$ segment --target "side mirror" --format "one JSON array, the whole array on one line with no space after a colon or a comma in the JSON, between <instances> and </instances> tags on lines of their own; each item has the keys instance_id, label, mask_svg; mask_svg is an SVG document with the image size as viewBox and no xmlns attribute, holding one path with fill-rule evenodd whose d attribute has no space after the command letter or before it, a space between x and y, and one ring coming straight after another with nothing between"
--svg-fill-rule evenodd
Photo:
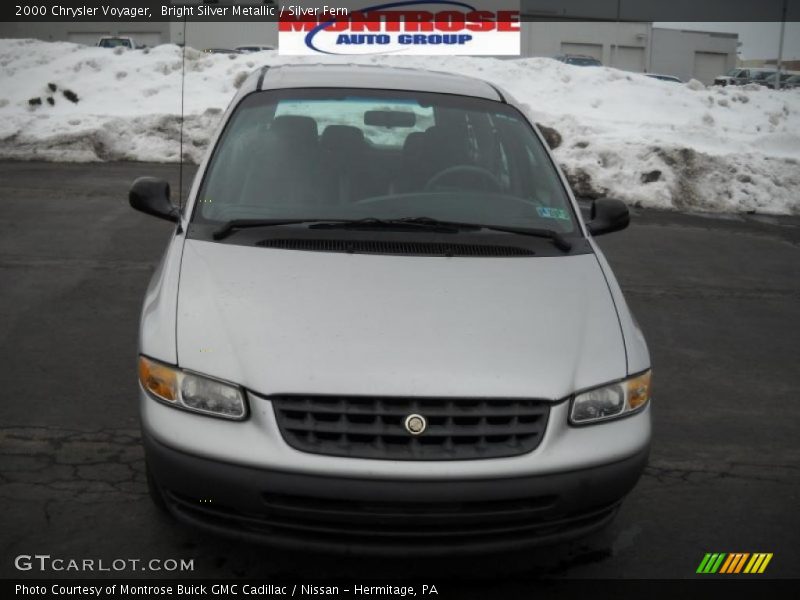
<instances>
[{"instance_id":1,"label":"side mirror","mask_svg":"<svg viewBox=\"0 0 800 600\"><path fill-rule=\"evenodd\" d=\"M180 219L179 209L170 202L170 186L165 180L149 177L142 177L135 180L129 192L129 200L131 207L144 213L177 223Z\"/></svg>"},{"instance_id":2,"label":"side mirror","mask_svg":"<svg viewBox=\"0 0 800 600\"><path fill-rule=\"evenodd\" d=\"M625 203L617 199L605 198L599 198L593 202L591 210L591 220L587 224L588 231L594 236L602 235L624 229L630 224L630 216L629 211Z\"/></svg>"}]
</instances>

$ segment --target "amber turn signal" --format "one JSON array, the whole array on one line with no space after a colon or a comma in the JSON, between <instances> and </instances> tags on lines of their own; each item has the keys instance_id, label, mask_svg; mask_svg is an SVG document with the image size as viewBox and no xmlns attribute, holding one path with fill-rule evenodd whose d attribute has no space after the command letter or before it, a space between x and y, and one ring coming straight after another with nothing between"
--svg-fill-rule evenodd
<instances>
[{"instance_id":1,"label":"amber turn signal","mask_svg":"<svg viewBox=\"0 0 800 600\"><path fill-rule=\"evenodd\" d=\"M138 369L140 383L144 389L161 399L170 402L176 402L178 395L178 375L177 370L165 365L151 360L140 355Z\"/></svg>"}]
</instances>

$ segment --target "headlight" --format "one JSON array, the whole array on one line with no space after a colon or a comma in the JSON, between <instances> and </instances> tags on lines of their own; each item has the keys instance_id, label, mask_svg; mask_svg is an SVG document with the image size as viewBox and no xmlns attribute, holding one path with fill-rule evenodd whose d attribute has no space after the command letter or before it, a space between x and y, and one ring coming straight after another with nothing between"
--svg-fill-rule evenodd
<instances>
[{"instance_id":1,"label":"headlight","mask_svg":"<svg viewBox=\"0 0 800 600\"><path fill-rule=\"evenodd\" d=\"M246 406L241 388L235 385L180 369L139 356L139 379L143 388L156 398L178 408L229 419L243 419L246 415Z\"/></svg>"},{"instance_id":2,"label":"headlight","mask_svg":"<svg viewBox=\"0 0 800 600\"><path fill-rule=\"evenodd\" d=\"M577 394L572 401L570 416L570 423L580 425L621 417L644 408L650 397L650 390L651 370L625 380L602 386Z\"/></svg>"}]
</instances>

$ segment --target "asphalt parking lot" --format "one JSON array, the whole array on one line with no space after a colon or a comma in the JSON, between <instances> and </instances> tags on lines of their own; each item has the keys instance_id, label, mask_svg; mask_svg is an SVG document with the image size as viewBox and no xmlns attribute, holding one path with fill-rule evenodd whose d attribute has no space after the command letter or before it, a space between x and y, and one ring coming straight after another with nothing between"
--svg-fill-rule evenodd
<instances>
[{"instance_id":1,"label":"asphalt parking lot","mask_svg":"<svg viewBox=\"0 0 800 600\"><path fill-rule=\"evenodd\" d=\"M483 557L420 562L411 557L391 561L278 552L208 536L173 524L158 513L146 495L135 392L135 363L138 313L145 286L171 231L170 225L129 209L126 192L134 177L147 174L168 177L177 190L177 166L146 164L69 164L0 162L0 352L2 400L0 414L0 577L63 577L77 574L21 572L13 568L15 555L46 554L65 557L194 559L195 572L171 575L201 577L409 577L426 571L431 577L497 577L499 586L524 586L526 577L609 578L691 578L705 552L774 552L766 576L800 576L800 444L797 437L800 412L800 218L750 215L715 217L637 210L631 228L600 240L647 338L653 359L655 435L649 467L610 529L583 541L510 555L501 561ZM154 577L160 574L131 572L116 575Z\"/></svg>"}]
</instances>

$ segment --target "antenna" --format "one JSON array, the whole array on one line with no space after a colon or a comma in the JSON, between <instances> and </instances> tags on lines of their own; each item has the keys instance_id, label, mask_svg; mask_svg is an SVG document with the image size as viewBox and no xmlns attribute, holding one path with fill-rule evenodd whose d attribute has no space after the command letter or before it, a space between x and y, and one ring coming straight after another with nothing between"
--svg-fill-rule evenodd
<instances>
[{"instance_id":1,"label":"antenna","mask_svg":"<svg viewBox=\"0 0 800 600\"><path fill-rule=\"evenodd\" d=\"M183 36L182 57L181 80L181 106L179 146L180 150L179 159L179 211L182 211L183 192L182 194L183 182L183 138L184 116L185 61L186 53L186 35L187 19L185 14L183 20Z\"/></svg>"}]
</instances>

